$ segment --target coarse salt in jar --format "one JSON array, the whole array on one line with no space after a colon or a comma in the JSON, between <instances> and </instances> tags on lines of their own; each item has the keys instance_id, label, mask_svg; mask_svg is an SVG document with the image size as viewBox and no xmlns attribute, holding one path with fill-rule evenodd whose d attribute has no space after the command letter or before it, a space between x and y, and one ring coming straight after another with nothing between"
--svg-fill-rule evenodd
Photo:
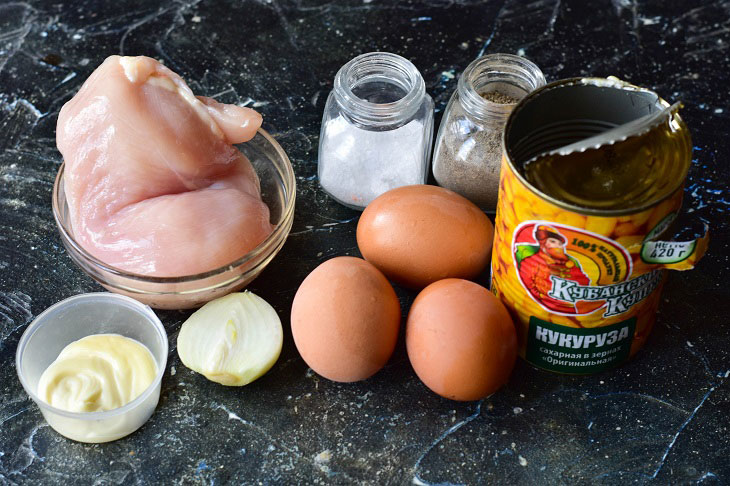
<instances>
[{"instance_id":1,"label":"coarse salt in jar","mask_svg":"<svg viewBox=\"0 0 730 486\"><path fill-rule=\"evenodd\" d=\"M338 202L352 208L362 210L374 199L386 191L401 186L426 183L428 174L433 128L433 101L426 92L424 80L415 66L405 58L391 53L374 52L358 56L343 66L336 75L333 89L327 100L321 127L318 162L318 176L321 187Z\"/></svg>"},{"instance_id":2,"label":"coarse salt in jar","mask_svg":"<svg viewBox=\"0 0 730 486\"><path fill-rule=\"evenodd\" d=\"M492 213L496 210L502 151L502 136L505 123L515 104L529 93L545 84L545 76L535 64L520 56L496 53L479 57L468 66L459 79L457 87L445 110L436 141L433 162L434 177L440 186L455 191L473 202L486 212Z\"/></svg>"}]
</instances>

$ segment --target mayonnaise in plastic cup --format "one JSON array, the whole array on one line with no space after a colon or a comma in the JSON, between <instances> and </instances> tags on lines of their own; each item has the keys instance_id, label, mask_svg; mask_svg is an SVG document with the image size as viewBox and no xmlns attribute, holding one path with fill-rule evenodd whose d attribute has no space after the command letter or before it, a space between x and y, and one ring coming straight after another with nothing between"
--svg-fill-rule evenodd
<instances>
[{"instance_id":1,"label":"mayonnaise in plastic cup","mask_svg":"<svg viewBox=\"0 0 730 486\"><path fill-rule=\"evenodd\" d=\"M168 352L168 342L166 332L160 321L150 308L128 297L109 293L89 293L75 296L62 301L48 308L30 324L20 339L16 354L16 367L20 381L28 395L36 402L49 425L61 435L80 442L97 443L112 441L130 434L143 425L153 413L159 400L162 377L165 371ZM84 337L96 334L118 334L135 340L147 347L154 357L157 367L157 373L153 382L140 396L123 406L107 411L82 413L70 412L51 406L38 396L37 389L41 375L67 345Z\"/></svg>"}]
</instances>

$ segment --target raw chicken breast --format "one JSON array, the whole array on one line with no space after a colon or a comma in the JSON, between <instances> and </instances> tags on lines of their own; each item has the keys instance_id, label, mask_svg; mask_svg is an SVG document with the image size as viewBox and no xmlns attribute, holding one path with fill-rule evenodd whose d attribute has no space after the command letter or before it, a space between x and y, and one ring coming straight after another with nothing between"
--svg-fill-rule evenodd
<instances>
[{"instance_id":1,"label":"raw chicken breast","mask_svg":"<svg viewBox=\"0 0 730 486\"><path fill-rule=\"evenodd\" d=\"M151 58L110 56L98 67L74 97L60 111L57 127L57 145L65 161L65 187L75 239L90 253L103 262L126 271L154 276L184 276L212 270L238 259L261 243L272 231L268 208L261 199L258 179L248 159L232 145L252 139L261 123L261 116L252 109L219 103L209 98L197 97L178 75Z\"/></svg>"}]
</instances>

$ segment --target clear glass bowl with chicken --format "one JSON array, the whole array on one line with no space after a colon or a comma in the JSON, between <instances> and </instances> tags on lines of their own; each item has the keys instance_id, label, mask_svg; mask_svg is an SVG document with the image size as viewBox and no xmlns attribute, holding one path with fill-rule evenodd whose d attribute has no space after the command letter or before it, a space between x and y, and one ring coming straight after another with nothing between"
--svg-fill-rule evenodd
<instances>
[{"instance_id":1,"label":"clear glass bowl with chicken","mask_svg":"<svg viewBox=\"0 0 730 486\"><path fill-rule=\"evenodd\" d=\"M196 97L181 77L151 58L110 56L100 65L59 113L56 142L64 160L54 184L53 212L65 247L73 260L88 274L110 291L128 295L153 307L174 309L191 308L245 286L261 272L283 245L292 225L296 187L292 167L281 146L261 127L261 116L251 109L219 103L209 98Z\"/></svg>"}]
</instances>

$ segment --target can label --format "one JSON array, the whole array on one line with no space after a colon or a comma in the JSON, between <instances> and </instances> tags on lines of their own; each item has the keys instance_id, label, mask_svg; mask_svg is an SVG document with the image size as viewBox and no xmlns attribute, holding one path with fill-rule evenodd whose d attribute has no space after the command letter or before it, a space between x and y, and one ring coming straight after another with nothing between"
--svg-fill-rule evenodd
<instances>
[{"instance_id":1,"label":"can label","mask_svg":"<svg viewBox=\"0 0 730 486\"><path fill-rule=\"evenodd\" d=\"M631 275L632 261L628 251L616 242L581 229L545 221L530 221L521 223L516 229L512 241L516 271L521 283L530 296L545 310L565 315L586 315L604 307L608 307L607 314L620 313L619 301L635 287L623 284Z\"/></svg>"},{"instance_id":2,"label":"can label","mask_svg":"<svg viewBox=\"0 0 730 486\"><path fill-rule=\"evenodd\" d=\"M667 269L690 269L703 254L707 245L707 236L691 242L656 241L670 226L681 206L683 191L681 187L670 196L652 207L636 213L619 216L586 215L562 208L533 192L517 176L505 157L501 170L500 195L495 222L495 236L492 263L492 288L512 314L517 329L521 356L534 365L552 371L576 374L594 373L619 365L644 345L654 322Z\"/></svg>"},{"instance_id":3,"label":"can label","mask_svg":"<svg viewBox=\"0 0 730 486\"><path fill-rule=\"evenodd\" d=\"M580 330L554 324L531 316L529 328L526 359L537 366L552 371L575 374L585 374L597 372L625 361L629 355L636 324L636 318L597 328Z\"/></svg>"}]
</instances>

